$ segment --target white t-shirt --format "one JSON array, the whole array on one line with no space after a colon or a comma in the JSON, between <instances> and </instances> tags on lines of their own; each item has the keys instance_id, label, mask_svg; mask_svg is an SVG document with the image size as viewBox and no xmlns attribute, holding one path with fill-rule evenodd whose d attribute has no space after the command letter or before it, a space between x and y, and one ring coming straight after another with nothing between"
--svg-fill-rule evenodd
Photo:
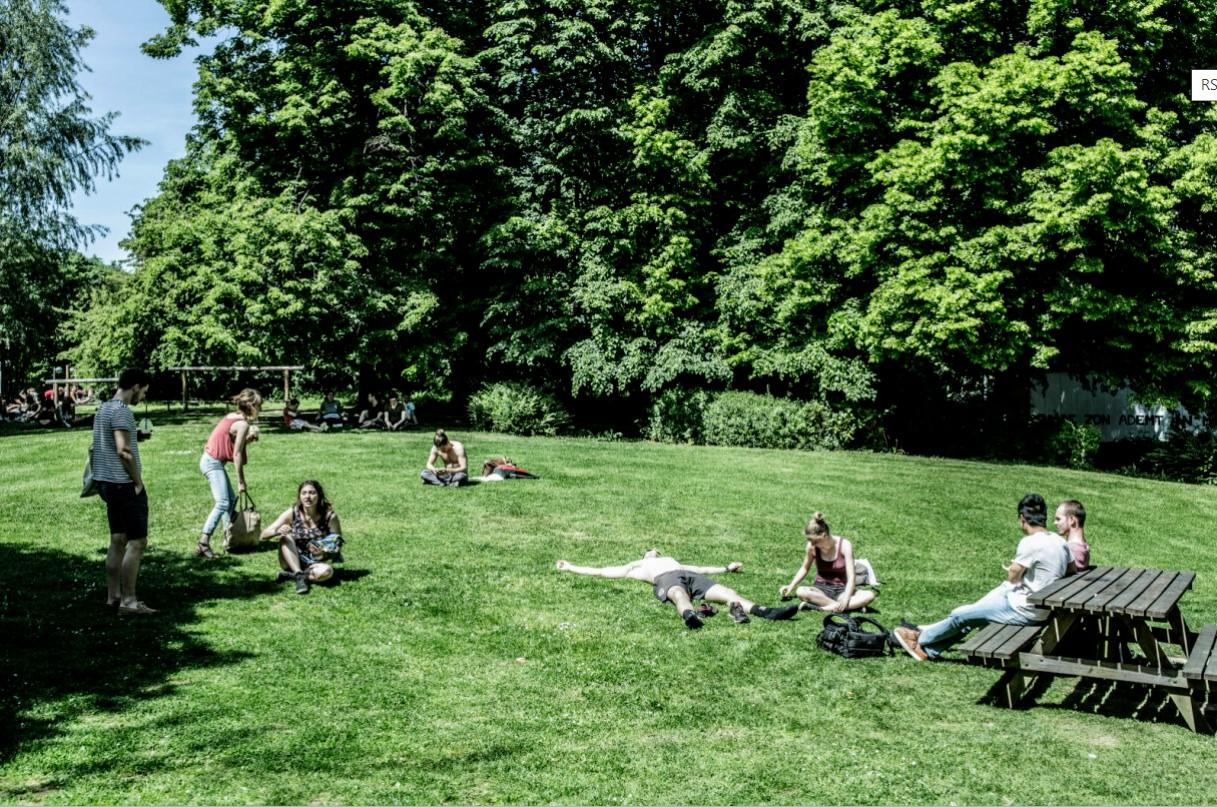
<instances>
[{"instance_id":1,"label":"white t-shirt","mask_svg":"<svg viewBox=\"0 0 1217 808\"><path fill-rule=\"evenodd\" d=\"M1019 543L1013 562L1025 568L1020 584L1013 585L1008 595L1008 602L1017 611L1034 620L1046 620L1049 614L1049 610L1032 606L1027 601L1028 596L1037 592L1065 575L1070 557L1070 552L1063 537L1045 530L1025 536Z\"/></svg>"}]
</instances>

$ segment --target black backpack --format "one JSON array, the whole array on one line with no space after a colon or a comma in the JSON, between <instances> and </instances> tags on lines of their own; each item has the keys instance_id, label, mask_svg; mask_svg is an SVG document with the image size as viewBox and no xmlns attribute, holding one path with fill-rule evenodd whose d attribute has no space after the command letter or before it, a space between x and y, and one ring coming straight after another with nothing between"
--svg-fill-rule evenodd
<instances>
[{"instance_id":1,"label":"black backpack","mask_svg":"<svg viewBox=\"0 0 1217 808\"><path fill-rule=\"evenodd\" d=\"M834 614L828 614L823 620L824 627L816 639L817 646L846 658L882 656L891 653L888 640L889 631L877 621L866 617L844 617Z\"/></svg>"}]
</instances>

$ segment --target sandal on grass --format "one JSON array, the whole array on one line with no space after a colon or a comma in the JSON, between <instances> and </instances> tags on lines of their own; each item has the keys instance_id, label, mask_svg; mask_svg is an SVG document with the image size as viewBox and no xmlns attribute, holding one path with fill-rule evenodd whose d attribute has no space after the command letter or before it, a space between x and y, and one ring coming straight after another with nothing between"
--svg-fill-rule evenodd
<instances>
[{"instance_id":1,"label":"sandal on grass","mask_svg":"<svg viewBox=\"0 0 1217 808\"><path fill-rule=\"evenodd\" d=\"M134 606L125 606L119 605L118 612L121 615L148 615L157 613L158 610L151 608L141 601L137 601Z\"/></svg>"},{"instance_id":2,"label":"sandal on grass","mask_svg":"<svg viewBox=\"0 0 1217 808\"><path fill-rule=\"evenodd\" d=\"M217 556L208 543L198 542L194 554L199 557L210 559L216 558Z\"/></svg>"}]
</instances>

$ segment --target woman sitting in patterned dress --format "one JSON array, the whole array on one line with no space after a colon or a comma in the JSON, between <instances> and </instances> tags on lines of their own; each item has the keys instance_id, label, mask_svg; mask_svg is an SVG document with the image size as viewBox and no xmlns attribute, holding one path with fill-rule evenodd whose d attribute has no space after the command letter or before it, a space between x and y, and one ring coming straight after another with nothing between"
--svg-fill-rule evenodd
<instances>
[{"instance_id":1,"label":"woman sitting in patterned dress","mask_svg":"<svg viewBox=\"0 0 1217 808\"><path fill-rule=\"evenodd\" d=\"M339 518L327 499L320 483L314 480L306 480L300 484L296 503L280 515L277 520L262 532L262 539L278 536L280 540L279 557L282 569L278 574L278 581L294 580L296 594L308 594L310 582L320 582L329 579L335 572L329 561L343 562L341 550L343 543Z\"/></svg>"}]
</instances>

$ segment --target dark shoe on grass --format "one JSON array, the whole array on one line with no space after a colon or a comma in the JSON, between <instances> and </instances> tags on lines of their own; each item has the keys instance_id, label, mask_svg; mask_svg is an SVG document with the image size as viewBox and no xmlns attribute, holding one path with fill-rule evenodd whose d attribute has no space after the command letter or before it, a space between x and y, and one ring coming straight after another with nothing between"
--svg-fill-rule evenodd
<instances>
[{"instance_id":1,"label":"dark shoe on grass","mask_svg":"<svg viewBox=\"0 0 1217 808\"><path fill-rule=\"evenodd\" d=\"M306 572L299 572L294 575L295 585L295 594L302 595L308 594L310 588Z\"/></svg>"},{"instance_id":2,"label":"dark shoe on grass","mask_svg":"<svg viewBox=\"0 0 1217 808\"><path fill-rule=\"evenodd\" d=\"M714 616L718 611L714 606L708 603L701 603L695 610L700 617L705 618Z\"/></svg>"},{"instance_id":3,"label":"dark shoe on grass","mask_svg":"<svg viewBox=\"0 0 1217 808\"><path fill-rule=\"evenodd\" d=\"M742 604L737 601L737 602L731 604L729 610L732 618L735 622L740 624L749 622L749 618L743 609Z\"/></svg>"},{"instance_id":4,"label":"dark shoe on grass","mask_svg":"<svg viewBox=\"0 0 1217 808\"><path fill-rule=\"evenodd\" d=\"M688 609L682 613L683 620L686 626L691 629L696 629L702 627L703 623L696 611L692 609Z\"/></svg>"},{"instance_id":5,"label":"dark shoe on grass","mask_svg":"<svg viewBox=\"0 0 1217 808\"><path fill-rule=\"evenodd\" d=\"M280 584L294 580L295 575L288 571L282 570L277 573L276 582Z\"/></svg>"},{"instance_id":6,"label":"dark shoe on grass","mask_svg":"<svg viewBox=\"0 0 1217 808\"><path fill-rule=\"evenodd\" d=\"M213 559L217 557L215 553L210 546L209 543L202 542L198 542L195 549L195 554L196 556L208 559Z\"/></svg>"}]
</instances>

